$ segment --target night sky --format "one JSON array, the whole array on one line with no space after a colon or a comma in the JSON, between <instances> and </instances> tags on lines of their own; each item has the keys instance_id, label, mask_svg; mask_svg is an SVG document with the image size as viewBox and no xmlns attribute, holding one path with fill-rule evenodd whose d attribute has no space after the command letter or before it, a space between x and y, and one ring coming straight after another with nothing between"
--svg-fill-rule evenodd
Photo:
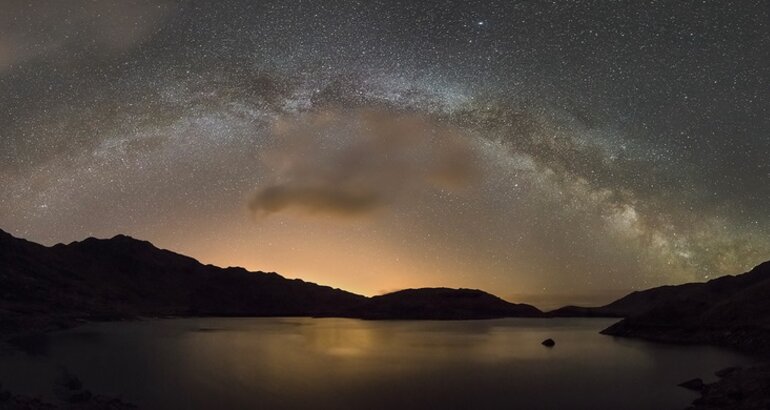
<instances>
[{"instance_id":1,"label":"night sky","mask_svg":"<svg viewBox=\"0 0 770 410\"><path fill-rule=\"evenodd\" d=\"M295 1L3 1L0 11L0 229L47 244L125 233L213 264L269 270L370 295L407 287L440 286L480 288L509 299L545 307L566 303L600 303L633 289L699 280L743 271L770 257L770 4L766 1Z\"/></svg>"}]
</instances>

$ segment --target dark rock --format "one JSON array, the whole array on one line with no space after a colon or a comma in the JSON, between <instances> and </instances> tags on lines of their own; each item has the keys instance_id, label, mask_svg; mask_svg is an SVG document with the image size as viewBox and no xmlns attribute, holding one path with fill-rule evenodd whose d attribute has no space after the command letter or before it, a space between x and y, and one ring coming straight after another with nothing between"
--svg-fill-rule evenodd
<instances>
[{"instance_id":1,"label":"dark rock","mask_svg":"<svg viewBox=\"0 0 770 410\"><path fill-rule=\"evenodd\" d=\"M81 381L81 380L74 376L70 375L65 375L62 384L65 388L71 391L75 391L81 389L83 385Z\"/></svg>"},{"instance_id":2,"label":"dark rock","mask_svg":"<svg viewBox=\"0 0 770 410\"><path fill-rule=\"evenodd\" d=\"M678 386L691 390L698 391L703 391L707 386L703 381L703 380L699 378L696 378L679 384Z\"/></svg>"},{"instance_id":3,"label":"dark rock","mask_svg":"<svg viewBox=\"0 0 770 410\"><path fill-rule=\"evenodd\" d=\"M6 392L4 400L0 400L0 409L5 410L52 410L56 409L79 410L120 410L137 409L135 405L128 403L116 398L112 398L104 396L94 395L87 391L81 391L67 398L66 403L57 403L55 404L43 401L38 398L12 394Z\"/></svg>"},{"instance_id":4,"label":"dark rock","mask_svg":"<svg viewBox=\"0 0 770 410\"><path fill-rule=\"evenodd\" d=\"M71 395L68 400L71 403L80 403L85 402L91 400L93 396L91 392L87 390L83 390L83 391L78 392Z\"/></svg>"},{"instance_id":5,"label":"dark rock","mask_svg":"<svg viewBox=\"0 0 770 410\"><path fill-rule=\"evenodd\" d=\"M727 397L733 401L740 401L744 399L745 395L745 393L739 390L732 390L727 393Z\"/></svg>"},{"instance_id":6,"label":"dark rock","mask_svg":"<svg viewBox=\"0 0 770 410\"><path fill-rule=\"evenodd\" d=\"M50 342L48 335L36 331L31 333L27 333L17 337L13 337L7 340L8 344L21 351L31 356L45 356L48 352Z\"/></svg>"},{"instance_id":7,"label":"dark rock","mask_svg":"<svg viewBox=\"0 0 770 410\"><path fill-rule=\"evenodd\" d=\"M540 343L544 346L549 347L554 347L556 343L555 342L553 339L549 338Z\"/></svg>"},{"instance_id":8,"label":"dark rock","mask_svg":"<svg viewBox=\"0 0 770 410\"><path fill-rule=\"evenodd\" d=\"M736 371L741 369L741 367L734 366L732 367L728 367L715 372L715 375L720 378L728 377L728 376L732 374Z\"/></svg>"},{"instance_id":9,"label":"dark rock","mask_svg":"<svg viewBox=\"0 0 770 410\"><path fill-rule=\"evenodd\" d=\"M699 410L714 410L718 409L745 410L770 409L770 364L767 363L747 368L736 368L726 374L717 382L709 385L701 393L702 397L693 402L692 408Z\"/></svg>"}]
</instances>

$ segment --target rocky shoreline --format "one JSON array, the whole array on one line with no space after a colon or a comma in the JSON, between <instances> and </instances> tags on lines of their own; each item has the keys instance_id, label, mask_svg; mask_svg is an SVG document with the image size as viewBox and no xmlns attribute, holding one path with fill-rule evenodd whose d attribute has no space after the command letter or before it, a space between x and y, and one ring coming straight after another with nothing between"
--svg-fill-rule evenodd
<instances>
[{"instance_id":1,"label":"rocky shoreline","mask_svg":"<svg viewBox=\"0 0 770 410\"><path fill-rule=\"evenodd\" d=\"M686 410L770 410L770 360L770 330L757 328L711 329L693 328L671 328L635 323L629 326L629 321L621 321L600 333L617 337L641 339L653 342L661 343L695 345L710 345L728 348L757 357L757 365L745 368L726 368L714 373L720 380L706 385L699 378L684 382L680 386L700 393L701 397L695 400Z\"/></svg>"},{"instance_id":2,"label":"rocky shoreline","mask_svg":"<svg viewBox=\"0 0 770 410\"><path fill-rule=\"evenodd\" d=\"M93 394L88 390L83 389L81 384L77 383L66 386L62 386L61 400L57 403L42 400L40 398L14 394L8 391L2 389L0 384L0 410L124 410L137 409L137 406L123 401L119 399Z\"/></svg>"},{"instance_id":3,"label":"rocky shoreline","mask_svg":"<svg viewBox=\"0 0 770 410\"><path fill-rule=\"evenodd\" d=\"M715 373L720 378L716 383L704 384L697 390L701 393L701 397L695 400L687 410L716 410L720 409L743 410L770 410L770 362L747 368L727 368Z\"/></svg>"},{"instance_id":4,"label":"rocky shoreline","mask_svg":"<svg viewBox=\"0 0 770 410\"><path fill-rule=\"evenodd\" d=\"M709 345L727 348L763 358L770 358L770 329L762 327L752 327L748 326L731 328L717 327L712 328L704 327L690 327L668 326L640 323L630 319L625 319L600 332L610 336L633 338L662 343L690 345Z\"/></svg>"}]
</instances>

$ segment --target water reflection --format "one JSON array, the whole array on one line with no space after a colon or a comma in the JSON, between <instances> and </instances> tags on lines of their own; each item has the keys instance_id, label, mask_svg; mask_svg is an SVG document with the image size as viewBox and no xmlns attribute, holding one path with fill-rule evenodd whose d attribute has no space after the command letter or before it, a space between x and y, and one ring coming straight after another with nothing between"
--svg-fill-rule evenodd
<instances>
[{"instance_id":1,"label":"water reflection","mask_svg":"<svg viewBox=\"0 0 770 410\"><path fill-rule=\"evenodd\" d=\"M525 408L532 409L574 408L681 409L695 397L675 384L693 377L708 377L721 367L749 362L746 357L714 348L657 345L638 341L611 338L596 333L613 322L600 319L514 319L459 322L377 322L342 319L276 318L242 319L209 318L89 325L49 337L45 356L32 356L19 352L5 355L0 363L0 382L19 393L51 395L52 378L63 368L78 376L89 389L137 403L144 408L435 408ZM554 349L544 348L539 342L550 337L558 342Z\"/></svg>"}]
</instances>

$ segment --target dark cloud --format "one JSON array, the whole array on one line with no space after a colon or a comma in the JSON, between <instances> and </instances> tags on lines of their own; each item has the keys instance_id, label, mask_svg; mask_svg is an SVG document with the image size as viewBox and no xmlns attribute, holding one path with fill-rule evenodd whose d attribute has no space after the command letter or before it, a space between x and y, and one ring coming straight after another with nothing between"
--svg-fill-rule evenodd
<instances>
[{"instance_id":1,"label":"dark cloud","mask_svg":"<svg viewBox=\"0 0 770 410\"><path fill-rule=\"evenodd\" d=\"M344 111L327 110L298 117L288 117L277 122L273 130L277 143L275 149L264 154L263 159L268 166L275 170L274 181L270 181L251 198L249 206L258 216L292 209L313 214L346 215L363 215L398 200L405 192L430 188L461 189L481 174L470 139L455 128L437 123L424 116L385 110L364 110Z\"/></svg>"},{"instance_id":2,"label":"dark cloud","mask_svg":"<svg viewBox=\"0 0 770 410\"><path fill-rule=\"evenodd\" d=\"M349 189L326 186L315 187L311 186L300 186L278 185L265 188L254 195L250 203L250 208L257 213L270 213L279 212L291 207L297 207L310 213L321 213L346 216L357 215L367 213L381 206L383 202L383 198L378 197L376 192L355 192Z\"/></svg>"}]
</instances>

